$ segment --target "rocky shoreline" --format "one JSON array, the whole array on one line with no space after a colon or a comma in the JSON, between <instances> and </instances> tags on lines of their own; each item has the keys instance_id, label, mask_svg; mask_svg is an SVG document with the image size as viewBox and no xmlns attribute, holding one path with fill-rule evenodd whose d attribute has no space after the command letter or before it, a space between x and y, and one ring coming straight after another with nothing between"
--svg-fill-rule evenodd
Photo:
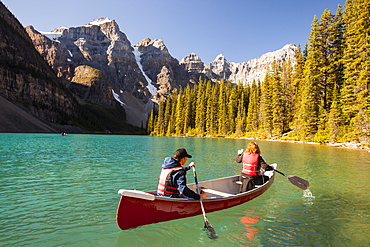
<instances>
[{"instance_id":1,"label":"rocky shoreline","mask_svg":"<svg viewBox=\"0 0 370 247\"><path fill-rule=\"evenodd\" d=\"M370 152L370 146L366 146L365 144L353 142L333 143L322 143L314 142L296 141L292 140L274 139L261 139L257 138L239 137L227 137L225 138L240 139L254 140L269 141L281 142L296 143L306 144L321 145L325 145L333 147L338 147L342 148L355 149L366 150L364 151ZM370 143L365 143L368 145L370 144Z\"/></svg>"}]
</instances>

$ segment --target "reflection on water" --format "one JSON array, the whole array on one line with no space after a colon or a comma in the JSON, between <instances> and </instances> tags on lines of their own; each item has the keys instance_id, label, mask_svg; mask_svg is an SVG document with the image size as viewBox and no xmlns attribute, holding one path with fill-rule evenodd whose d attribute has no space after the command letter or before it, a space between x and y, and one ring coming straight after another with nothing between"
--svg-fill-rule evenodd
<instances>
[{"instance_id":1,"label":"reflection on water","mask_svg":"<svg viewBox=\"0 0 370 247\"><path fill-rule=\"evenodd\" d=\"M256 234L258 234L258 229L256 228L256 224L258 223L261 216L262 215L251 215L248 211L248 214L240 219L240 222L244 224L245 226L245 233L242 235L246 236L249 241L252 241L255 237Z\"/></svg>"}]
</instances>

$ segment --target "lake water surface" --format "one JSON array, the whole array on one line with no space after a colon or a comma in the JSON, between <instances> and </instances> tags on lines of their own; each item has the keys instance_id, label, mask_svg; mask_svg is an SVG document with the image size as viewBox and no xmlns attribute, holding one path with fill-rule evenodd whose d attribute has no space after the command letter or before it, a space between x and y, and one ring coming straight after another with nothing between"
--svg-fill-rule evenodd
<instances>
[{"instance_id":1,"label":"lake water surface","mask_svg":"<svg viewBox=\"0 0 370 247\"><path fill-rule=\"evenodd\" d=\"M370 246L369 236L370 232L370 195L368 185L370 181L370 152L317 145L258 141L266 163L278 163L278 169L288 175L295 175L310 181L310 187L313 197L305 197L303 191L289 182L284 176L277 174L273 185L265 194L247 203L230 209L206 214L219 236L216 240L209 239L203 229L203 217L199 216L144 226L134 229L121 231L114 222L119 196L116 192L120 189L155 190L163 159L172 155L177 148L184 147L194 156L191 160L197 164L197 174L200 181L239 174L241 167L235 161L237 150L245 147L249 140L213 138L189 138L105 135L16 134L0 133L0 246L205 246ZM193 183L192 173L188 173L188 182Z\"/></svg>"}]
</instances>

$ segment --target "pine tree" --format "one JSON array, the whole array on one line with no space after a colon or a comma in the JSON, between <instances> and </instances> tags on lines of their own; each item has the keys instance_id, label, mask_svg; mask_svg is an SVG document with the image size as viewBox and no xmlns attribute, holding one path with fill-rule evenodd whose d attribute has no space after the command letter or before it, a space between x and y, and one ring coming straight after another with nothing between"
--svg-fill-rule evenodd
<instances>
[{"instance_id":1,"label":"pine tree","mask_svg":"<svg viewBox=\"0 0 370 247\"><path fill-rule=\"evenodd\" d=\"M165 124L164 119L165 121L165 116L164 114L166 106L166 102L165 101L161 101L159 105L158 116L157 120L158 130L158 135L163 136L165 133Z\"/></svg>"},{"instance_id":2,"label":"pine tree","mask_svg":"<svg viewBox=\"0 0 370 247\"><path fill-rule=\"evenodd\" d=\"M246 97L249 97L249 86L244 87L242 83L238 83L233 89L232 93L230 94L229 111L233 113L230 116L230 118L233 118L232 127L232 133L233 133L237 136L243 136L245 131L246 121ZM231 102L235 102L236 103L231 103Z\"/></svg>"},{"instance_id":3,"label":"pine tree","mask_svg":"<svg viewBox=\"0 0 370 247\"><path fill-rule=\"evenodd\" d=\"M341 94L341 102L343 107L344 119L348 119L345 124L349 126L349 135L351 140L362 141L368 141L370 136L370 98L369 94L370 80L370 61L369 57L370 45L370 5L369 0L346 0L345 17L345 25L344 38L345 42L344 63L344 85Z\"/></svg>"},{"instance_id":4,"label":"pine tree","mask_svg":"<svg viewBox=\"0 0 370 247\"><path fill-rule=\"evenodd\" d=\"M337 141L344 129L341 126L343 121L340 101L339 100L340 90L342 87L344 79L343 72L343 46L344 38L343 40L344 24L342 8L339 4L336 14L333 19L331 33L329 41L330 45L330 53L329 58L330 68L330 72L328 79L330 83L331 89L329 92L328 98L330 107L325 133L327 133L328 141L333 142Z\"/></svg>"},{"instance_id":5,"label":"pine tree","mask_svg":"<svg viewBox=\"0 0 370 247\"><path fill-rule=\"evenodd\" d=\"M170 96L169 96L170 98L169 103L168 110L170 114L168 122L167 130L167 134L166 135L170 136L175 134L176 132L176 110L178 94L177 90L174 90Z\"/></svg>"},{"instance_id":6,"label":"pine tree","mask_svg":"<svg viewBox=\"0 0 370 247\"><path fill-rule=\"evenodd\" d=\"M244 98L245 98L244 94L244 90L240 90L241 92L237 106L237 114L235 124L235 135L241 137L239 136L244 136L246 121L246 112L244 102L245 101Z\"/></svg>"},{"instance_id":7,"label":"pine tree","mask_svg":"<svg viewBox=\"0 0 370 247\"><path fill-rule=\"evenodd\" d=\"M332 65L330 79L333 83L332 98L338 97L339 92L343 85L344 77L343 55L344 49L344 37L343 39L344 31L344 20L342 7L343 6L339 5L334 19L332 24L334 27L332 31L331 50L330 62Z\"/></svg>"},{"instance_id":8,"label":"pine tree","mask_svg":"<svg viewBox=\"0 0 370 247\"><path fill-rule=\"evenodd\" d=\"M338 99L338 93L335 92L334 94L328 119L328 124L327 129L329 136L329 141L332 142L337 142L341 131L340 123L342 122L342 117L341 119L342 114L339 100Z\"/></svg>"},{"instance_id":9,"label":"pine tree","mask_svg":"<svg viewBox=\"0 0 370 247\"><path fill-rule=\"evenodd\" d=\"M318 51L318 55L319 61L318 67L320 72L319 77L318 90L319 88L321 101L320 103L323 109L329 109L329 103L328 103L330 95L329 90L333 88L333 83L330 79L330 75L332 72L332 65L330 57L332 53L331 48L332 42L334 42L332 33L334 28L335 28L332 24L334 18L331 12L326 9L321 17L320 22L318 26L318 35L316 41L315 47Z\"/></svg>"},{"instance_id":10,"label":"pine tree","mask_svg":"<svg viewBox=\"0 0 370 247\"><path fill-rule=\"evenodd\" d=\"M237 107L237 102L238 100L237 95L238 95L237 91L238 87L236 86L230 90L230 93L228 99L226 103L227 104L228 120L228 124L229 124L228 128L229 134L234 133L235 133L235 129L237 113L238 108ZM228 84L231 85L231 83Z\"/></svg>"},{"instance_id":11,"label":"pine tree","mask_svg":"<svg viewBox=\"0 0 370 247\"><path fill-rule=\"evenodd\" d=\"M307 56L304 68L304 84L302 90L301 98L300 107L298 114L297 126L296 131L300 139L307 140L313 140L314 135L316 134L319 120L320 94L319 85L321 81L321 77L320 66L321 65L319 43L319 26L318 21L316 16L314 16L311 32L309 40L309 44L307 52Z\"/></svg>"},{"instance_id":12,"label":"pine tree","mask_svg":"<svg viewBox=\"0 0 370 247\"><path fill-rule=\"evenodd\" d=\"M270 79L271 104L272 108L271 110L272 116L272 124L273 128L272 132L273 134L281 136L286 128L287 123L286 101L284 95L284 91L282 83L281 74L278 64L277 64L276 59L272 64Z\"/></svg>"},{"instance_id":13,"label":"pine tree","mask_svg":"<svg viewBox=\"0 0 370 247\"><path fill-rule=\"evenodd\" d=\"M196 91L197 96L196 97L195 124L196 134L200 136L204 136L205 130L206 116L205 118L206 111L206 107L205 103L206 99L205 89L205 85L202 80L200 80L198 86L194 88L198 89Z\"/></svg>"},{"instance_id":14,"label":"pine tree","mask_svg":"<svg viewBox=\"0 0 370 247\"><path fill-rule=\"evenodd\" d=\"M211 136L215 134L216 132L216 126L215 122L216 116L216 109L217 109L215 97L217 96L217 87L212 85L211 81L207 81L206 90L206 134Z\"/></svg>"},{"instance_id":15,"label":"pine tree","mask_svg":"<svg viewBox=\"0 0 370 247\"><path fill-rule=\"evenodd\" d=\"M301 98L302 90L304 83L304 72L305 58L302 53L301 51L301 47L302 46L298 45L296 53L296 63L294 69L294 71L292 77L293 82L292 95L293 114L292 125L293 128L296 128L297 123L298 119L298 114L300 107Z\"/></svg>"},{"instance_id":16,"label":"pine tree","mask_svg":"<svg viewBox=\"0 0 370 247\"><path fill-rule=\"evenodd\" d=\"M218 121L218 133L222 135L226 135L227 133L227 112L226 101L227 97L226 96L226 88L225 81L223 78L220 83L220 88L218 102L218 112L217 117Z\"/></svg>"},{"instance_id":17,"label":"pine tree","mask_svg":"<svg viewBox=\"0 0 370 247\"><path fill-rule=\"evenodd\" d=\"M192 126L192 119L193 121L192 114L192 101L193 101L192 97L192 93L190 87L190 85L188 84L185 89L183 97L183 110L182 108L183 116L183 129L182 134L187 134L191 128Z\"/></svg>"},{"instance_id":18,"label":"pine tree","mask_svg":"<svg viewBox=\"0 0 370 247\"><path fill-rule=\"evenodd\" d=\"M260 114L259 107L259 98L260 100L259 85L254 81L253 81L249 96L249 101L247 113L246 128L246 132L257 133L258 130L260 126L260 122L259 115Z\"/></svg>"},{"instance_id":19,"label":"pine tree","mask_svg":"<svg viewBox=\"0 0 370 247\"><path fill-rule=\"evenodd\" d=\"M273 89L271 85L272 76L271 75L271 67L268 72L266 74L264 81L262 85L261 100L261 119L262 127L267 134L271 137L272 137L273 133L273 100L272 102Z\"/></svg>"},{"instance_id":20,"label":"pine tree","mask_svg":"<svg viewBox=\"0 0 370 247\"><path fill-rule=\"evenodd\" d=\"M211 88L210 96L207 103L207 131L208 135L214 136L218 134L218 114L219 116L218 109L219 109L218 102L219 91L220 85L216 82Z\"/></svg>"},{"instance_id":21,"label":"pine tree","mask_svg":"<svg viewBox=\"0 0 370 247\"><path fill-rule=\"evenodd\" d=\"M182 92L182 90L180 87L180 91L177 96L177 99L175 111L175 132L177 136L182 135L184 130L184 123L183 112L184 106L183 108L184 102L184 96Z\"/></svg>"},{"instance_id":22,"label":"pine tree","mask_svg":"<svg viewBox=\"0 0 370 247\"><path fill-rule=\"evenodd\" d=\"M151 135L152 133L153 135L154 127L154 121L155 115L154 108L149 115L149 117L147 123L147 133Z\"/></svg>"},{"instance_id":23,"label":"pine tree","mask_svg":"<svg viewBox=\"0 0 370 247\"><path fill-rule=\"evenodd\" d=\"M282 88L283 92L284 104L285 116L284 114L285 119L283 123L283 133L284 133L290 130L290 125L293 120L294 114L295 114L294 107L294 100L295 96L294 93L295 89L295 85L293 81L293 68L290 60L283 62L281 74Z\"/></svg>"},{"instance_id":24,"label":"pine tree","mask_svg":"<svg viewBox=\"0 0 370 247\"><path fill-rule=\"evenodd\" d=\"M173 126L171 126L173 120L172 120L171 116L173 105L173 96L171 95L167 98L166 103L166 107L164 117L165 126L164 127L165 135L168 136L172 134L173 134Z\"/></svg>"}]
</instances>

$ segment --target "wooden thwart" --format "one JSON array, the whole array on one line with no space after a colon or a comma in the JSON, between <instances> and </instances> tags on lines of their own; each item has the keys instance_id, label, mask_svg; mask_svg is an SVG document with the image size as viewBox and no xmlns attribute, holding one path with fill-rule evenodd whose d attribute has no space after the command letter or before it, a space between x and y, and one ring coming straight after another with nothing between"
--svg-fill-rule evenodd
<instances>
[{"instance_id":1,"label":"wooden thwart","mask_svg":"<svg viewBox=\"0 0 370 247\"><path fill-rule=\"evenodd\" d=\"M204 192L220 196L225 197L233 196L235 195L224 192L211 189L207 188L202 188L202 189Z\"/></svg>"}]
</instances>

